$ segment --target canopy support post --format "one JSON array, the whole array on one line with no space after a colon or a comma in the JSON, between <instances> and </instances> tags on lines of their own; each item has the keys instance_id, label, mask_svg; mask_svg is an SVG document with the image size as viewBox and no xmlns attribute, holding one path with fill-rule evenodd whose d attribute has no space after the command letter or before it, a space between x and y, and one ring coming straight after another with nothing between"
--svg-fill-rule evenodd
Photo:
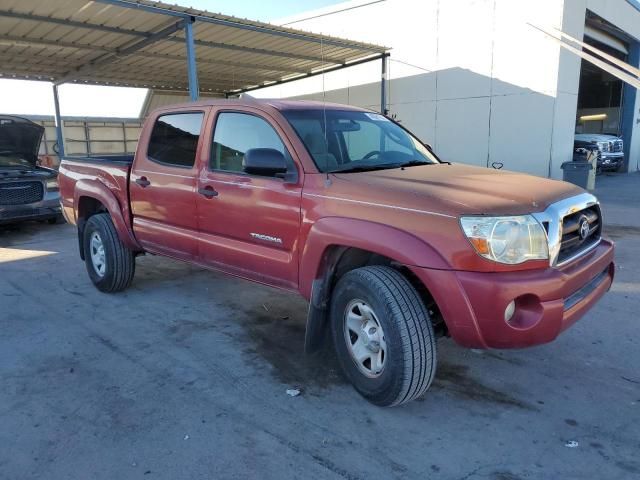
<instances>
[{"instance_id":1,"label":"canopy support post","mask_svg":"<svg viewBox=\"0 0 640 480\"><path fill-rule=\"evenodd\" d=\"M194 101L198 100L199 94L198 78L195 51L195 47L193 31L193 19L185 21L185 35L187 55L188 82L189 86L189 92L191 100Z\"/></svg>"},{"instance_id":2,"label":"canopy support post","mask_svg":"<svg viewBox=\"0 0 640 480\"><path fill-rule=\"evenodd\" d=\"M387 108L386 96L387 84L386 86L387 80L387 62L388 56L384 54L381 58L381 103L380 110L381 114L386 115L388 111Z\"/></svg>"},{"instance_id":3,"label":"canopy support post","mask_svg":"<svg viewBox=\"0 0 640 480\"><path fill-rule=\"evenodd\" d=\"M63 126L60 111L59 99L58 90L58 85L54 84L53 87L53 94L55 113L55 117L56 135L58 150L57 154L61 159L65 154L63 128Z\"/></svg>"}]
</instances>

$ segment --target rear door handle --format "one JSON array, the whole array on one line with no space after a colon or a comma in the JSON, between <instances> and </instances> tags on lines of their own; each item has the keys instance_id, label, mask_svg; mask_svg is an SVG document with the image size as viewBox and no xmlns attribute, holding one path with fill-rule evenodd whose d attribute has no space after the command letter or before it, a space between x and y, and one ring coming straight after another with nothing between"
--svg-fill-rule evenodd
<instances>
[{"instance_id":1,"label":"rear door handle","mask_svg":"<svg viewBox=\"0 0 640 480\"><path fill-rule=\"evenodd\" d=\"M206 186L206 187L198 189L198 193L208 198L212 198L218 196L218 192L210 186Z\"/></svg>"},{"instance_id":2,"label":"rear door handle","mask_svg":"<svg viewBox=\"0 0 640 480\"><path fill-rule=\"evenodd\" d=\"M135 183L139 185L144 188L150 185L152 183L145 177L143 176L135 180Z\"/></svg>"}]
</instances>

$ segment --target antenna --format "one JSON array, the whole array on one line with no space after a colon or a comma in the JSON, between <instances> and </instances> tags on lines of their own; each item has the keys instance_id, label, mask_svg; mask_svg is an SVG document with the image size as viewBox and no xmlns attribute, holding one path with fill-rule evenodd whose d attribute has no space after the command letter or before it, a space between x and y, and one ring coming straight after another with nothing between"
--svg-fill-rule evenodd
<instances>
[{"instance_id":1,"label":"antenna","mask_svg":"<svg viewBox=\"0 0 640 480\"><path fill-rule=\"evenodd\" d=\"M327 128L326 105L325 77L325 70L323 40L323 35L321 32L320 45L321 49L322 87L323 114L323 116L325 145L328 153L324 154L325 162L326 184L328 185L330 181L329 176L329 164L328 145Z\"/></svg>"}]
</instances>

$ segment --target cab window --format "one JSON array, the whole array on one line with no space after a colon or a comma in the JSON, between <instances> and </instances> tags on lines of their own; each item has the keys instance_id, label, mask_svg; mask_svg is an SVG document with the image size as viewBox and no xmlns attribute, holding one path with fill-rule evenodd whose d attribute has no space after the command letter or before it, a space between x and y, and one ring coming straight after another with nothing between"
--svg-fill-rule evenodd
<instances>
[{"instance_id":1,"label":"cab window","mask_svg":"<svg viewBox=\"0 0 640 480\"><path fill-rule=\"evenodd\" d=\"M185 168L194 166L197 148L204 115L203 111L192 113L179 113L162 115L156 120L151 134L147 152L147 156L154 161L165 164Z\"/></svg>"},{"instance_id":2,"label":"cab window","mask_svg":"<svg viewBox=\"0 0 640 480\"><path fill-rule=\"evenodd\" d=\"M250 114L231 112L223 112L218 115L215 128L210 166L211 170L217 170L233 172L243 172L243 160L245 152L250 149L259 148L268 148L277 150L283 154L289 165L293 162L287 150L275 129L263 118Z\"/></svg>"}]
</instances>

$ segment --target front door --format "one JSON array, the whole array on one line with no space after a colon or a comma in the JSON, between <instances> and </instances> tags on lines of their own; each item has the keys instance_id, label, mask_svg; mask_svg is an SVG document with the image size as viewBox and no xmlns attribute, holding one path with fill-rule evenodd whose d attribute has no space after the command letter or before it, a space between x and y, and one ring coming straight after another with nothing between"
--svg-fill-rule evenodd
<instances>
[{"instance_id":1,"label":"front door","mask_svg":"<svg viewBox=\"0 0 640 480\"><path fill-rule=\"evenodd\" d=\"M291 150L278 126L262 114L247 110L219 111L215 120L209 162L204 162L199 173L197 202L200 237L199 253L201 262L243 277L271 285L294 289L298 282L298 234L300 225L301 175L296 175L297 181L286 181L282 178L244 174L242 163L244 152L254 148L272 148L282 152L290 165L291 172L298 172L290 154Z\"/></svg>"},{"instance_id":2,"label":"front door","mask_svg":"<svg viewBox=\"0 0 640 480\"><path fill-rule=\"evenodd\" d=\"M196 175L197 170L196 163L200 135L205 115L202 111L161 114L156 120L146 146L142 138L132 170L129 186L135 236L146 250L185 260L196 259L197 251Z\"/></svg>"}]
</instances>

